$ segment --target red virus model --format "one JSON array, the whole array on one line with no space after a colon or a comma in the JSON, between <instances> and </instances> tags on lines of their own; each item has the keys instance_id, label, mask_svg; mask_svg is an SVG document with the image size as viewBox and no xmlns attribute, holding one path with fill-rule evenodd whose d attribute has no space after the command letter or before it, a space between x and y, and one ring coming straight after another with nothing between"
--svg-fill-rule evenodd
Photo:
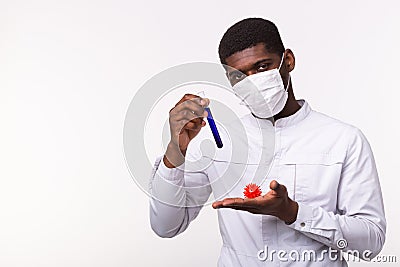
<instances>
[{"instance_id":1,"label":"red virus model","mask_svg":"<svg viewBox=\"0 0 400 267\"><path fill-rule=\"evenodd\" d=\"M249 183L244 189L244 193L243 191L245 197L248 198L255 198L259 196L261 196L262 192L259 186L253 183Z\"/></svg>"}]
</instances>

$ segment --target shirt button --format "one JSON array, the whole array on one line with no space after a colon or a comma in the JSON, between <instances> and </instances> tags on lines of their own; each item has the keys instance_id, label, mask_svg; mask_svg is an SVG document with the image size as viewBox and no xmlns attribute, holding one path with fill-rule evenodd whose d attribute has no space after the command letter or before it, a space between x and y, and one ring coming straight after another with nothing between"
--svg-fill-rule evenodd
<instances>
[{"instance_id":1,"label":"shirt button","mask_svg":"<svg viewBox=\"0 0 400 267\"><path fill-rule=\"evenodd\" d=\"M305 227L305 223L303 222L301 223L300 224L301 227Z\"/></svg>"}]
</instances>

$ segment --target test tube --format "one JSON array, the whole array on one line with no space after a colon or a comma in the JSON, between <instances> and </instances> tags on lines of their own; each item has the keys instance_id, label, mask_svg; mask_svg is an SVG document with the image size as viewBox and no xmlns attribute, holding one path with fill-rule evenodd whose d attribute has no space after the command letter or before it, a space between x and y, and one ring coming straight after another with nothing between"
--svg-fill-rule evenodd
<instances>
[{"instance_id":1,"label":"test tube","mask_svg":"<svg viewBox=\"0 0 400 267\"><path fill-rule=\"evenodd\" d=\"M209 107L205 107L205 109L207 112L208 113L207 120L212 133L216 144L218 148L222 148L223 146L223 144L220 136L215 122L210 109ZM205 96L204 91L202 91L197 93L200 97L204 98Z\"/></svg>"}]
</instances>

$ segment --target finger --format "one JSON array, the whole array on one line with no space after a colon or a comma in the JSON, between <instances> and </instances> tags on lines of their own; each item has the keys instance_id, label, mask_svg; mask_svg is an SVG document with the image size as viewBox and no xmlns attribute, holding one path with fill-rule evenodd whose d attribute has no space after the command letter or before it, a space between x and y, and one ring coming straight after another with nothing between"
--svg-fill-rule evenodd
<instances>
[{"instance_id":1,"label":"finger","mask_svg":"<svg viewBox=\"0 0 400 267\"><path fill-rule=\"evenodd\" d=\"M190 94L186 94L174 107L170 109L169 114L170 112L170 117L176 115L182 115L177 117L177 119L181 119L186 116L187 119L186 113L187 111L182 114L179 114L184 110L188 110L188 111L197 115L200 117L206 117L208 116L208 112L204 110L205 107L209 105L210 101L208 98L202 98L195 95ZM190 101L195 102L193 106L191 102L187 102Z\"/></svg>"},{"instance_id":2,"label":"finger","mask_svg":"<svg viewBox=\"0 0 400 267\"><path fill-rule=\"evenodd\" d=\"M178 101L177 105L183 102L194 98L198 98L199 96L192 94L188 93L186 94Z\"/></svg>"},{"instance_id":3,"label":"finger","mask_svg":"<svg viewBox=\"0 0 400 267\"><path fill-rule=\"evenodd\" d=\"M276 189L277 191L280 185L276 180L272 180L270 183L270 189L274 190L275 191Z\"/></svg>"},{"instance_id":4,"label":"finger","mask_svg":"<svg viewBox=\"0 0 400 267\"><path fill-rule=\"evenodd\" d=\"M199 96L194 97L196 98L192 98L189 100L193 101L203 107L207 107L209 105L210 101L208 98L202 98Z\"/></svg>"},{"instance_id":5,"label":"finger","mask_svg":"<svg viewBox=\"0 0 400 267\"><path fill-rule=\"evenodd\" d=\"M203 98L197 95L191 94L185 94L182 98L178 103L178 104L188 100L192 100L199 104L200 105L204 107L209 105L210 101L208 98Z\"/></svg>"},{"instance_id":6,"label":"finger","mask_svg":"<svg viewBox=\"0 0 400 267\"><path fill-rule=\"evenodd\" d=\"M200 119L198 121L199 124L204 117L202 116L198 116L198 115L193 113L192 111L188 109L184 109L177 113L170 115L170 119L171 119L174 121L182 121L183 124L196 119ZM202 114L204 115L207 113L205 112Z\"/></svg>"},{"instance_id":7,"label":"finger","mask_svg":"<svg viewBox=\"0 0 400 267\"><path fill-rule=\"evenodd\" d=\"M221 200L219 201L215 201L212 205L213 208L216 209L222 209L220 208L229 209L240 210L245 211L256 214L260 214L261 213L257 206L249 206L239 203L245 203L246 201L246 199L242 199L240 200L239 198L233 199L235 198L230 198L228 199Z\"/></svg>"},{"instance_id":8,"label":"finger","mask_svg":"<svg viewBox=\"0 0 400 267\"><path fill-rule=\"evenodd\" d=\"M204 107L203 107L197 103L191 100L187 100L187 101L181 103L176 106L175 109L178 113L184 110L187 110L199 116L202 116L204 112Z\"/></svg>"},{"instance_id":9,"label":"finger","mask_svg":"<svg viewBox=\"0 0 400 267\"><path fill-rule=\"evenodd\" d=\"M243 198L227 198L225 199L224 199L222 204L224 207L229 206L241 206L243 204L244 200Z\"/></svg>"},{"instance_id":10,"label":"finger","mask_svg":"<svg viewBox=\"0 0 400 267\"><path fill-rule=\"evenodd\" d=\"M213 208L216 209L223 207L222 206L223 201L215 201L212 205Z\"/></svg>"},{"instance_id":11,"label":"finger","mask_svg":"<svg viewBox=\"0 0 400 267\"><path fill-rule=\"evenodd\" d=\"M207 98L201 98L200 105L203 105L201 106L205 107L209 106L210 102L211 101Z\"/></svg>"},{"instance_id":12,"label":"finger","mask_svg":"<svg viewBox=\"0 0 400 267\"><path fill-rule=\"evenodd\" d=\"M232 207L230 206L241 207L254 208L258 206L258 202L257 198L252 199L244 198L246 199L240 198L226 198L225 200L224 198L222 205L226 207Z\"/></svg>"},{"instance_id":13,"label":"finger","mask_svg":"<svg viewBox=\"0 0 400 267\"><path fill-rule=\"evenodd\" d=\"M244 200L240 198L227 198L222 200L216 201L212 204L213 209L222 208L234 207L235 205L238 207L240 207L240 203Z\"/></svg>"},{"instance_id":14,"label":"finger","mask_svg":"<svg viewBox=\"0 0 400 267\"><path fill-rule=\"evenodd\" d=\"M190 128L193 127L193 124L196 124L196 120L195 116L187 114L186 116L190 118L183 117L179 114L175 114L175 115L170 116L169 121L171 127L171 131L172 130L177 134L181 133L185 128L186 127ZM190 122L192 122L192 124L190 125L186 125ZM201 122L197 122L197 124L201 125Z\"/></svg>"},{"instance_id":15,"label":"finger","mask_svg":"<svg viewBox=\"0 0 400 267\"><path fill-rule=\"evenodd\" d=\"M203 98L199 96L191 94L187 94L174 106L176 106L188 100L190 100L194 102L203 107L207 107L209 105L210 101L208 98Z\"/></svg>"},{"instance_id":16,"label":"finger","mask_svg":"<svg viewBox=\"0 0 400 267\"><path fill-rule=\"evenodd\" d=\"M197 95L191 94L185 94L178 102L175 106L176 106L188 100L190 100L194 101L200 105L204 107L204 106L208 106L210 101L208 98L203 98Z\"/></svg>"},{"instance_id":17,"label":"finger","mask_svg":"<svg viewBox=\"0 0 400 267\"><path fill-rule=\"evenodd\" d=\"M226 203L227 199L222 199L224 200L215 201L212 205L212 206L214 209L223 208L228 208L232 206L227 206Z\"/></svg>"},{"instance_id":18,"label":"finger","mask_svg":"<svg viewBox=\"0 0 400 267\"><path fill-rule=\"evenodd\" d=\"M279 184L276 180L272 180L270 184L270 189L277 193L278 195L283 196L287 194L287 190L285 186L283 184Z\"/></svg>"},{"instance_id":19,"label":"finger","mask_svg":"<svg viewBox=\"0 0 400 267\"><path fill-rule=\"evenodd\" d=\"M217 201L212 204L212 207L215 209L230 209L246 211L252 213L256 214L260 214L261 213L259 209L254 207L237 206L233 205L225 206L223 204L223 200L219 201Z\"/></svg>"},{"instance_id":20,"label":"finger","mask_svg":"<svg viewBox=\"0 0 400 267\"><path fill-rule=\"evenodd\" d=\"M201 122L197 122L196 120L196 122L191 121L187 123L186 123L183 128L183 129L192 131L196 131L202 128L203 127Z\"/></svg>"},{"instance_id":21,"label":"finger","mask_svg":"<svg viewBox=\"0 0 400 267\"><path fill-rule=\"evenodd\" d=\"M171 130L174 134L178 134L182 133L182 131L186 130L195 131L199 131L203 126L204 128L205 123L202 119L198 118L195 118L191 120L187 119L184 119L177 121L173 118L170 118Z\"/></svg>"},{"instance_id":22,"label":"finger","mask_svg":"<svg viewBox=\"0 0 400 267\"><path fill-rule=\"evenodd\" d=\"M175 107L175 111L178 113L182 112L186 110L199 116L203 117L205 114L205 112L204 107L194 101L190 100L187 100L187 101L180 103Z\"/></svg>"},{"instance_id":23,"label":"finger","mask_svg":"<svg viewBox=\"0 0 400 267\"><path fill-rule=\"evenodd\" d=\"M202 124L200 122L200 124L189 122L185 123L180 122L179 125L174 126L173 131L174 134L180 134L184 131L188 130L189 131L197 131L201 129L202 128Z\"/></svg>"}]
</instances>

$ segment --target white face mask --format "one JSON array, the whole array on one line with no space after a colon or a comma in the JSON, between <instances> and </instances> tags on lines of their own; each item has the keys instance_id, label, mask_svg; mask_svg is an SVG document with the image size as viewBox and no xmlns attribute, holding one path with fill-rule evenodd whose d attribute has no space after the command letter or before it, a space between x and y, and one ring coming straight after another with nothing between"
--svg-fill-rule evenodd
<instances>
[{"instance_id":1,"label":"white face mask","mask_svg":"<svg viewBox=\"0 0 400 267\"><path fill-rule=\"evenodd\" d=\"M285 89L281 76L279 72L283 61L284 55L283 56L279 68L261 72L248 76L236 84L232 87L235 94L241 99L243 104L246 105L255 116L261 118L270 118L279 113L284 107L288 98L288 89L290 81L290 74L289 76L288 83Z\"/></svg>"}]
</instances>

